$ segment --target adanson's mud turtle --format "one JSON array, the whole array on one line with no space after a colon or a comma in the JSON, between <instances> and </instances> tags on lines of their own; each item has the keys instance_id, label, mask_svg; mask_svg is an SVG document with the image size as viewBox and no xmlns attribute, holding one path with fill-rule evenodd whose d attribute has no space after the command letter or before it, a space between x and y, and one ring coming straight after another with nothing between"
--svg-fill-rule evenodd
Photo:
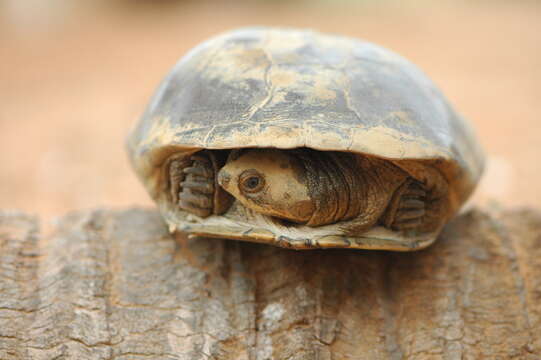
<instances>
[{"instance_id":1,"label":"adanson's mud turtle","mask_svg":"<svg viewBox=\"0 0 541 360\"><path fill-rule=\"evenodd\" d=\"M301 30L269 28L249 28L230 32L206 41L184 56L162 83L128 141L129 154L134 168L171 228L196 236L238 239L300 249L340 247L408 251L425 247L434 241L444 225L468 198L482 173L483 155L469 125L456 113L433 83L414 65L388 50L364 41Z\"/></svg>"}]
</instances>

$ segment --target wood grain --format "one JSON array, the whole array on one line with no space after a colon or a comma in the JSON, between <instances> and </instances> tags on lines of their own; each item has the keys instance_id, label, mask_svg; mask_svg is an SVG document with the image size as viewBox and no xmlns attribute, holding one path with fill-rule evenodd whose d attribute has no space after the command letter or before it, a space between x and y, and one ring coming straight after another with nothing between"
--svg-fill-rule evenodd
<instances>
[{"instance_id":1,"label":"wood grain","mask_svg":"<svg viewBox=\"0 0 541 360\"><path fill-rule=\"evenodd\" d=\"M448 225L440 239L427 250L411 253L341 250L292 251L263 245L211 239L188 239L170 236L158 213L150 210L129 209L120 211L102 210L72 213L60 219L51 235L40 236L38 219L21 213L0 212L0 359L258 359L322 360L351 359L540 359L541 350L541 212L532 210L501 210L489 212L476 208Z\"/></svg>"}]
</instances>

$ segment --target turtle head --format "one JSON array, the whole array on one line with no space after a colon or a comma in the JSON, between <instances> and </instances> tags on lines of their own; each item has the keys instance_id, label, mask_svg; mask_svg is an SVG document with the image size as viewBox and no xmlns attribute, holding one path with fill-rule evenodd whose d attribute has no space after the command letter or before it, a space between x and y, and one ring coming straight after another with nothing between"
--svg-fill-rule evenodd
<instances>
[{"instance_id":1,"label":"turtle head","mask_svg":"<svg viewBox=\"0 0 541 360\"><path fill-rule=\"evenodd\" d=\"M262 214L288 220L297 223L307 223L314 212L314 205L309 193L309 187L307 182L306 171L301 162L286 150L270 149L247 149L232 152L225 166L222 167L218 174L218 184L246 207Z\"/></svg>"}]
</instances>

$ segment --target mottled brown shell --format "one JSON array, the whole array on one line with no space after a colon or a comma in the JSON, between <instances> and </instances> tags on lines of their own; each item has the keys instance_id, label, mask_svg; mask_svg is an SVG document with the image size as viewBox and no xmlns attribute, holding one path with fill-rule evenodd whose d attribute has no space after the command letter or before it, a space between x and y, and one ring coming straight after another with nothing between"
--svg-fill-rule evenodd
<instances>
[{"instance_id":1,"label":"mottled brown shell","mask_svg":"<svg viewBox=\"0 0 541 360\"><path fill-rule=\"evenodd\" d=\"M230 149L252 147L268 147L284 149L303 147L326 151L330 150L372 155L391 160L422 180L426 174L423 169L429 167L439 172L449 184L449 199L451 213L455 213L473 191L483 169L483 155L468 124L453 109L428 77L408 61L388 50L364 41L303 30L268 28L249 28L229 32L204 42L182 58L158 89L142 118L128 139L129 154L134 168L170 224L195 234L213 235L212 230L194 231L194 227L205 225L207 229L212 228L212 222L185 225L185 216L167 204L163 170L172 154L191 153L201 149ZM397 234L387 233L383 236L366 234L371 245L362 244L351 247L403 250L425 246L434 239L405 239ZM268 242L255 237L215 233L220 236ZM317 244L323 247L336 246Z\"/></svg>"}]
</instances>

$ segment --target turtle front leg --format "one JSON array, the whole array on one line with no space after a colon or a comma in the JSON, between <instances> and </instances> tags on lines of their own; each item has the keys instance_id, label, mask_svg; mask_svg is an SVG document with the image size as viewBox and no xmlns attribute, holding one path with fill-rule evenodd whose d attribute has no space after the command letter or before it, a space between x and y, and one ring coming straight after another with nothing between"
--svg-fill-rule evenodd
<instances>
[{"instance_id":1,"label":"turtle front leg","mask_svg":"<svg viewBox=\"0 0 541 360\"><path fill-rule=\"evenodd\" d=\"M184 180L180 184L180 190L178 203L179 207L200 217L207 217L213 213L214 202L215 182L214 171L212 163L210 159L202 154L192 155L190 159L192 161L191 165L186 167L182 170L184 174Z\"/></svg>"},{"instance_id":2,"label":"turtle front leg","mask_svg":"<svg viewBox=\"0 0 541 360\"><path fill-rule=\"evenodd\" d=\"M412 230L421 227L424 223L426 212L427 191L421 183L412 179L408 179L396 192L390 203L383 222L385 226L393 230L402 231Z\"/></svg>"}]
</instances>

